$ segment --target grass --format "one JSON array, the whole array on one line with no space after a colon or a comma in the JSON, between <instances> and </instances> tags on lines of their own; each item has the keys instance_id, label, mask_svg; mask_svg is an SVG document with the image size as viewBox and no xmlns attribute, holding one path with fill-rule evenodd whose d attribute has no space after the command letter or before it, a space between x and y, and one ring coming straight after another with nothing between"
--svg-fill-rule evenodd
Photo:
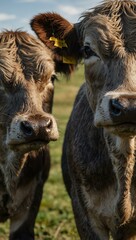
<instances>
[{"instance_id":1,"label":"grass","mask_svg":"<svg viewBox=\"0 0 136 240\"><path fill-rule=\"evenodd\" d=\"M55 92L53 113L57 120L60 134L59 141L50 143L51 155L52 160L51 167L50 175L48 180L45 185L44 190L43 197L40 209L37 218L36 222L35 229L36 240L79 240L75 225L73 214L72 212L70 200L65 189L62 178L61 167L61 154L64 135L65 130L66 126L73 104L75 97L80 85L83 81L83 66L80 66L78 70L73 74L71 79L67 81L64 77L60 77L58 82L55 83ZM7 240L9 232L9 222L4 223L0 225L0 240Z\"/></svg>"}]
</instances>

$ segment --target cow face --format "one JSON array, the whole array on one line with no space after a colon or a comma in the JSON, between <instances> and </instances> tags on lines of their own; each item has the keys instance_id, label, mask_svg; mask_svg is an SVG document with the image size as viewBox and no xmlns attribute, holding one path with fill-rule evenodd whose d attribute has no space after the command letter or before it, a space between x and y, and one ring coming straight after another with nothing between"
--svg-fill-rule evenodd
<instances>
[{"instance_id":1,"label":"cow face","mask_svg":"<svg viewBox=\"0 0 136 240\"><path fill-rule=\"evenodd\" d=\"M135 129L136 119L136 86L135 79L136 71L135 66L136 62L135 49L135 43L133 47L131 41L130 45L127 38L127 33L124 33L124 27L121 32L119 30L122 26L115 27L117 19L114 19L114 24L112 19L104 15L96 14L89 19L90 14L88 12L88 17L86 14L86 22L84 22L85 27L83 31L83 49L85 68L85 74L86 84L87 88L88 100L94 112L94 124L98 127L104 127L109 130L116 134L123 135L135 135L136 131ZM133 32L133 29L130 23L129 29L131 26Z\"/></svg>"},{"instance_id":2,"label":"cow face","mask_svg":"<svg viewBox=\"0 0 136 240\"><path fill-rule=\"evenodd\" d=\"M5 159L9 151L19 154L23 154L34 149L38 149L42 146L46 145L50 140L57 140L58 136L58 131L56 121L51 113L52 109L54 86L53 81L54 83L55 73L54 64L51 51L45 47L42 43L26 33L22 32L6 32L0 34L0 107L0 133L1 137L0 140L1 162Z\"/></svg>"}]
</instances>

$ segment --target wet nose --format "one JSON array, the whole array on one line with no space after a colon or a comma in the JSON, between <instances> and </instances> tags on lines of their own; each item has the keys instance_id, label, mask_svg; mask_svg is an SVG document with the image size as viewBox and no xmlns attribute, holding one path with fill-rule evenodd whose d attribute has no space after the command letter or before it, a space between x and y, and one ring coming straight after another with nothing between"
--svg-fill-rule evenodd
<instances>
[{"instance_id":1,"label":"wet nose","mask_svg":"<svg viewBox=\"0 0 136 240\"><path fill-rule=\"evenodd\" d=\"M110 115L113 121L119 123L136 123L136 100L134 99L135 100L123 99L125 100L121 99L117 98L118 99L111 99L109 105L109 107Z\"/></svg>"},{"instance_id":2,"label":"wet nose","mask_svg":"<svg viewBox=\"0 0 136 240\"><path fill-rule=\"evenodd\" d=\"M28 121L30 120L25 121L21 121L20 123L20 127L21 131L25 137L26 139L31 140L29 139L33 140L32 139L44 140L50 132L52 127L52 120L49 118L45 118L47 119L43 119L33 120L35 119Z\"/></svg>"},{"instance_id":3,"label":"wet nose","mask_svg":"<svg viewBox=\"0 0 136 240\"><path fill-rule=\"evenodd\" d=\"M34 134L34 130L32 124L30 122L26 121L22 121L20 124L21 131L22 131L25 136L32 136Z\"/></svg>"}]
</instances>

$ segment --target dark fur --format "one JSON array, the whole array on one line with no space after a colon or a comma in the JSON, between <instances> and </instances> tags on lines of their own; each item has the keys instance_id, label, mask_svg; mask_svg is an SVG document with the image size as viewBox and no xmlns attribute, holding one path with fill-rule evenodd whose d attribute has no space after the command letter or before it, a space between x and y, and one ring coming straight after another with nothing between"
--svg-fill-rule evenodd
<instances>
[{"instance_id":1,"label":"dark fur","mask_svg":"<svg viewBox=\"0 0 136 240\"><path fill-rule=\"evenodd\" d=\"M70 196L74 213L76 224L81 240L106 240L110 239L110 233L115 240L125 240L136 239L136 195L135 193L136 175L135 157L136 145L136 83L135 79L136 73L135 67L136 61L135 38L136 14L136 3L133 1L116 1L106 1L102 4L94 9L88 11L82 15L81 21L77 24L71 26L70 32L72 32L75 37L67 39L68 43L75 44L75 49L68 54L75 55L77 59L82 58L80 49L82 49L85 57L85 83L80 89L75 101L74 107L67 126L63 147L62 162L62 168L65 185ZM63 38L69 37L67 31L63 31L62 23L69 31L68 22L61 18L55 22L54 14L52 14L52 20L54 28L59 29L57 36L59 39L59 33L64 32ZM116 114L115 119L112 115L111 106L111 101L117 98L118 102L123 108L123 114L118 118ZM88 52L84 51L86 46L91 49L90 56L86 56Z\"/></svg>"},{"instance_id":2,"label":"dark fur","mask_svg":"<svg viewBox=\"0 0 136 240\"><path fill-rule=\"evenodd\" d=\"M47 46L51 49L52 49L54 53L54 57L56 64L56 72L60 72L60 71L66 74L70 74L75 69L75 65L71 64L67 64L63 63L63 59L62 61L63 56L69 56L75 58L75 61L77 62L79 58L80 54L80 51L77 57L77 49L79 49L79 45L78 41L75 45L76 38L75 35L76 35L76 31L77 30L73 29L73 25L71 24L59 15L60 14L54 13L47 13L45 14L40 14L36 16L35 17L35 18L31 20L31 26L38 36L45 44ZM65 48L65 47L61 49L57 47L54 47L54 42L53 42L48 39L53 36L61 40L65 40L69 48ZM75 39L75 41L71 41L71 39Z\"/></svg>"},{"instance_id":3,"label":"dark fur","mask_svg":"<svg viewBox=\"0 0 136 240\"><path fill-rule=\"evenodd\" d=\"M57 140L58 136L57 124L52 114L52 110L54 90L54 86L53 82L55 71L55 62L53 59L53 52L46 47L42 42L25 32L17 31L5 31L0 34L0 137L0 222L10 219L10 240L30 240L34 239L34 229L35 221L39 208L42 196L43 186L48 177L50 166L50 157L49 148L47 144L51 141Z\"/></svg>"}]
</instances>

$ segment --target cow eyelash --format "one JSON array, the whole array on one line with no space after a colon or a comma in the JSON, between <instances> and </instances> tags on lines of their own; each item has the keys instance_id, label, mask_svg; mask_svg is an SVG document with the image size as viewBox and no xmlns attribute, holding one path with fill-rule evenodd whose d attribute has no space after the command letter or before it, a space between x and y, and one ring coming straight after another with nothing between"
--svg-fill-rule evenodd
<instances>
[{"instance_id":1,"label":"cow eyelash","mask_svg":"<svg viewBox=\"0 0 136 240\"><path fill-rule=\"evenodd\" d=\"M58 80L57 76L54 74L51 76L51 81L53 84L55 80Z\"/></svg>"},{"instance_id":2,"label":"cow eyelash","mask_svg":"<svg viewBox=\"0 0 136 240\"><path fill-rule=\"evenodd\" d=\"M83 46L81 50L84 58L87 59L93 56L100 57L88 46L84 46L84 48Z\"/></svg>"}]
</instances>

